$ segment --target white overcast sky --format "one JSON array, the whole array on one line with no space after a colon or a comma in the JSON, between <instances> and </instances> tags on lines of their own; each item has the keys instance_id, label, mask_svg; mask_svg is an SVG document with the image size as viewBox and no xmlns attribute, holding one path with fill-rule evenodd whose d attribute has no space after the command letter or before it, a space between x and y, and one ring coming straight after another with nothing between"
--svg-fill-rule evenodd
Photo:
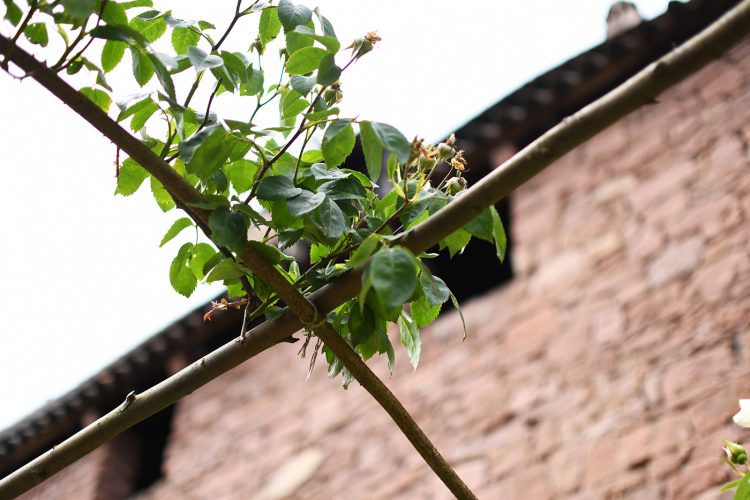
<instances>
[{"instance_id":1,"label":"white overcast sky","mask_svg":"<svg viewBox=\"0 0 750 500\"><path fill-rule=\"evenodd\" d=\"M161 328L215 295L219 289L201 288L188 300L172 291L168 281L168 266L182 240L158 249L162 234L180 214L175 211L164 214L155 206L147 186L131 198L114 197L114 148L108 141L29 78L20 83L0 71L0 243L0 429L10 425L47 401L64 393ZM375 29L384 40L342 77L344 111L397 126L409 137L416 134L437 140L536 75L603 41L605 17L612 0L579 0L571 3L554 0L489 0L460 2L443 0L311 0L303 3L320 6L344 43ZM184 0L156 2L159 7L172 9L175 17L208 19L221 29L231 15L234 1L209 2ZM651 18L663 12L667 0L641 0L636 3L644 17ZM114 88L126 86L119 96L138 91L131 77L122 79ZM248 30L255 30L256 19L247 19ZM0 29L6 37L9 31L7 22Z\"/></svg>"}]
</instances>

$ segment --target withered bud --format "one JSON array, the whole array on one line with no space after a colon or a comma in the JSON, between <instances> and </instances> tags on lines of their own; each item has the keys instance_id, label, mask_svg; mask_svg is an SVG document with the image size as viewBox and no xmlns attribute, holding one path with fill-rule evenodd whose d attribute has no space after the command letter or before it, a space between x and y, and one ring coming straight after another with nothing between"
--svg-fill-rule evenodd
<instances>
[{"instance_id":1,"label":"withered bud","mask_svg":"<svg viewBox=\"0 0 750 500\"><path fill-rule=\"evenodd\" d=\"M370 31L372 32L368 32L365 36L365 39L369 41L373 45L382 40L382 38L378 36L376 31Z\"/></svg>"},{"instance_id":2,"label":"withered bud","mask_svg":"<svg viewBox=\"0 0 750 500\"><path fill-rule=\"evenodd\" d=\"M445 142L447 145L452 147L455 145L456 141L455 133L451 133L451 134L447 140Z\"/></svg>"},{"instance_id":3,"label":"withered bud","mask_svg":"<svg viewBox=\"0 0 750 500\"><path fill-rule=\"evenodd\" d=\"M256 38L254 42L252 43L250 47L250 51L254 51L258 52L259 55L263 55L265 48L265 47L262 43L259 38Z\"/></svg>"},{"instance_id":4,"label":"withered bud","mask_svg":"<svg viewBox=\"0 0 750 500\"><path fill-rule=\"evenodd\" d=\"M460 149L450 161L452 167L457 170L463 172L468 165L468 164L463 155L464 151Z\"/></svg>"}]
</instances>

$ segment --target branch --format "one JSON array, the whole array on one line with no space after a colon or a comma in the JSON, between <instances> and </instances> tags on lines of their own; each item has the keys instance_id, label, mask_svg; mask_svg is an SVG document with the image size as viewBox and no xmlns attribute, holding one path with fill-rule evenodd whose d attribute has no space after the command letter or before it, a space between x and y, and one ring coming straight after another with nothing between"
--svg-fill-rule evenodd
<instances>
[{"instance_id":1,"label":"branch","mask_svg":"<svg viewBox=\"0 0 750 500\"><path fill-rule=\"evenodd\" d=\"M750 32L750 0L745 0L712 25L677 49L646 68L621 86L565 120L528 146L469 190L462 196L402 236L400 242L415 253L422 252L466 223L560 157L624 116L646 104L651 103L661 92L690 75L724 53ZM282 318L264 323L251 331L244 343L230 342L179 372L136 397L124 411L114 410L20 469L0 481L0 497L11 497L21 494L140 421L163 409L248 359L286 338L303 325L290 310ZM363 268L359 267L308 297L320 313L328 312L358 293ZM0 51L7 52L9 47L7 39L0 37ZM315 331L324 340L328 333L322 326ZM86 99L72 90L75 101ZM22 68L16 52L11 59Z\"/></svg>"}]
</instances>

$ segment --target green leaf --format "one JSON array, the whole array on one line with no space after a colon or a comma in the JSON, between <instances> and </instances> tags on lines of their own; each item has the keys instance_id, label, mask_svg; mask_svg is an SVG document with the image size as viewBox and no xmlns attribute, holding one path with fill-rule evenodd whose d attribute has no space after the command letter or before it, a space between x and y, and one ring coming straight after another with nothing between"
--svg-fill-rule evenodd
<instances>
[{"instance_id":1,"label":"green leaf","mask_svg":"<svg viewBox=\"0 0 750 500\"><path fill-rule=\"evenodd\" d=\"M442 244L449 249L450 255L452 257L457 253L461 253L471 239L471 233L463 229L458 229L442 240Z\"/></svg>"},{"instance_id":2,"label":"green leaf","mask_svg":"<svg viewBox=\"0 0 750 500\"><path fill-rule=\"evenodd\" d=\"M314 77L308 77L296 75L291 77L290 81L292 89L297 91L301 96L307 95L315 85L316 81Z\"/></svg>"},{"instance_id":3,"label":"green leaf","mask_svg":"<svg viewBox=\"0 0 750 500\"><path fill-rule=\"evenodd\" d=\"M285 37L287 53L291 55L301 49L306 47L310 47L314 45L314 41L310 38L300 34L292 31L286 33Z\"/></svg>"},{"instance_id":4,"label":"green leaf","mask_svg":"<svg viewBox=\"0 0 750 500\"><path fill-rule=\"evenodd\" d=\"M120 194L124 196L129 196L136 192L145 179L149 176L148 172L133 160L130 158L126 158L119 169L115 194Z\"/></svg>"},{"instance_id":5,"label":"green leaf","mask_svg":"<svg viewBox=\"0 0 750 500\"><path fill-rule=\"evenodd\" d=\"M215 266L211 270L206 276L206 282L208 283L225 280L230 281L236 280L246 274L245 269L232 259L227 258L227 259L222 260Z\"/></svg>"},{"instance_id":6,"label":"green leaf","mask_svg":"<svg viewBox=\"0 0 750 500\"><path fill-rule=\"evenodd\" d=\"M737 490L732 500L750 500L750 473L746 473L744 477L740 481L738 485Z\"/></svg>"},{"instance_id":7,"label":"green leaf","mask_svg":"<svg viewBox=\"0 0 750 500\"><path fill-rule=\"evenodd\" d=\"M281 28L281 23L279 17L277 7L265 7L261 13L259 24L259 37L262 44L266 45L278 36Z\"/></svg>"},{"instance_id":8,"label":"green leaf","mask_svg":"<svg viewBox=\"0 0 750 500\"><path fill-rule=\"evenodd\" d=\"M331 200L354 200L366 198L366 191L358 181L351 177L329 181L319 186L318 191L326 194Z\"/></svg>"},{"instance_id":9,"label":"green leaf","mask_svg":"<svg viewBox=\"0 0 750 500\"><path fill-rule=\"evenodd\" d=\"M370 309L366 307L361 309L355 305L351 309L348 322L352 347L366 343L375 332L376 319Z\"/></svg>"},{"instance_id":10,"label":"green leaf","mask_svg":"<svg viewBox=\"0 0 750 500\"><path fill-rule=\"evenodd\" d=\"M299 217L312 211L322 204L326 197L324 193L313 193L303 189L300 194L293 198L287 200L287 207L291 215L295 217Z\"/></svg>"},{"instance_id":11,"label":"green leaf","mask_svg":"<svg viewBox=\"0 0 750 500\"><path fill-rule=\"evenodd\" d=\"M127 43L113 40L107 40L102 48L101 59L102 69L106 72L112 71L121 61L127 47Z\"/></svg>"},{"instance_id":12,"label":"green leaf","mask_svg":"<svg viewBox=\"0 0 750 500\"><path fill-rule=\"evenodd\" d=\"M495 242L497 255L500 262L503 262L507 248L507 237L501 220L497 211L494 206L490 208L493 224L493 238Z\"/></svg>"},{"instance_id":13,"label":"green leaf","mask_svg":"<svg viewBox=\"0 0 750 500\"><path fill-rule=\"evenodd\" d=\"M196 46L191 46L187 48L187 55L190 62L196 71L202 71L208 69L215 68L223 65L223 61L221 57L215 55L211 55Z\"/></svg>"},{"instance_id":14,"label":"green leaf","mask_svg":"<svg viewBox=\"0 0 750 500\"><path fill-rule=\"evenodd\" d=\"M411 152L411 144L401 132L392 126L387 124L376 122L371 122L372 129L382 145L386 150L396 155L399 163L406 164L410 158Z\"/></svg>"},{"instance_id":15,"label":"green leaf","mask_svg":"<svg viewBox=\"0 0 750 500\"><path fill-rule=\"evenodd\" d=\"M133 8L142 7L152 7L153 5L152 0L132 0L128 1L124 1L119 4L126 10Z\"/></svg>"},{"instance_id":16,"label":"green leaf","mask_svg":"<svg viewBox=\"0 0 750 500\"><path fill-rule=\"evenodd\" d=\"M227 171L227 176L237 193L243 193L250 190L253 184L256 175L258 171L258 164L252 161L244 159L241 159L227 164L225 167Z\"/></svg>"},{"instance_id":17,"label":"green leaf","mask_svg":"<svg viewBox=\"0 0 750 500\"><path fill-rule=\"evenodd\" d=\"M144 36L137 31L127 26L101 25L92 29L89 34L94 38L99 38L107 40L118 41L136 45L142 49L146 47L148 43Z\"/></svg>"},{"instance_id":18,"label":"green leaf","mask_svg":"<svg viewBox=\"0 0 750 500\"><path fill-rule=\"evenodd\" d=\"M301 5L296 5L289 0L280 0L278 7L278 17L285 31L292 31L296 26L308 24L312 19L312 12L308 7Z\"/></svg>"},{"instance_id":19,"label":"green leaf","mask_svg":"<svg viewBox=\"0 0 750 500\"><path fill-rule=\"evenodd\" d=\"M467 339L468 334L464 316L463 315L462 311L455 295L451 291L450 296L453 305L458 312L462 323L464 333L463 340Z\"/></svg>"},{"instance_id":20,"label":"green leaf","mask_svg":"<svg viewBox=\"0 0 750 500\"><path fill-rule=\"evenodd\" d=\"M326 181L346 178L351 175L337 168L328 168L325 163L314 163L310 168L310 172L316 180L322 180Z\"/></svg>"},{"instance_id":21,"label":"green leaf","mask_svg":"<svg viewBox=\"0 0 750 500\"><path fill-rule=\"evenodd\" d=\"M176 220L165 234L161 241L159 245L161 247L169 241L175 237L183 230L194 225L191 219L184 217Z\"/></svg>"},{"instance_id":22,"label":"green leaf","mask_svg":"<svg viewBox=\"0 0 750 500\"><path fill-rule=\"evenodd\" d=\"M335 60L333 54L327 54L322 58L318 68L317 83L324 86L329 86L339 80L342 70L342 69L335 64Z\"/></svg>"},{"instance_id":23,"label":"green leaf","mask_svg":"<svg viewBox=\"0 0 750 500\"><path fill-rule=\"evenodd\" d=\"M200 39L200 33L195 28L187 27L179 27L173 29L171 36L171 43L173 48L177 54L186 54L189 48L197 45Z\"/></svg>"},{"instance_id":24,"label":"green leaf","mask_svg":"<svg viewBox=\"0 0 750 500\"><path fill-rule=\"evenodd\" d=\"M168 56L162 54L149 52L147 55L153 66L159 81L167 94L172 100L176 100L174 85L169 71L164 62Z\"/></svg>"},{"instance_id":25,"label":"green leaf","mask_svg":"<svg viewBox=\"0 0 750 500\"><path fill-rule=\"evenodd\" d=\"M108 1L105 5L102 14L102 19L105 23L109 24L128 25L128 20L125 8L120 4L114 1Z\"/></svg>"},{"instance_id":26,"label":"green leaf","mask_svg":"<svg viewBox=\"0 0 750 500\"><path fill-rule=\"evenodd\" d=\"M353 128L348 120L336 120L330 124L326 130L322 143L322 152L325 162L329 168L338 167L353 151L356 139Z\"/></svg>"},{"instance_id":27,"label":"green leaf","mask_svg":"<svg viewBox=\"0 0 750 500\"><path fill-rule=\"evenodd\" d=\"M360 122L360 138L362 145L369 178L376 183L380 176L382 166L383 154L383 147L378 137L373 128L372 124L368 121Z\"/></svg>"},{"instance_id":28,"label":"green leaf","mask_svg":"<svg viewBox=\"0 0 750 500\"><path fill-rule=\"evenodd\" d=\"M141 34L150 44L157 40L166 32L167 24L163 14L154 10L144 12L130 20L129 26L133 29Z\"/></svg>"},{"instance_id":29,"label":"green leaf","mask_svg":"<svg viewBox=\"0 0 750 500\"><path fill-rule=\"evenodd\" d=\"M432 307L425 296L421 296L418 300L410 302L410 307L412 315L416 324L417 328L424 328L434 321L438 316L442 306L441 303Z\"/></svg>"},{"instance_id":30,"label":"green leaf","mask_svg":"<svg viewBox=\"0 0 750 500\"><path fill-rule=\"evenodd\" d=\"M251 66L246 69L247 74L246 81L240 84L240 94L244 96L249 96L258 94L263 91L264 73L260 70Z\"/></svg>"},{"instance_id":31,"label":"green leaf","mask_svg":"<svg viewBox=\"0 0 750 500\"><path fill-rule=\"evenodd\" d=\"M398 307L407 302L415 290L417 283L415 260L410 252L400 247L381 250L374 255L369 267L369 275L372 285L386 308L391 309Z\"/></svg>"},{"instance_id":32,"label":"green leaf","mask_svg":"<svg viewBox=\"0 0 750 500\"><path fill-rule=\"evenodd\" d=\"M157 204L164 213L172 209L176 206L174 201L169 193L157 179L151 176L151 190L155 200Z\"/></svg>"},{"instance_id":33,"label":"green leaf","mask_svg":"<svg viewBox=\"0 0 750 500\"><path fill-rule=\"evenodd\" d=\"M291 75L301 75L309 73L318 68L323 58L327 53L324 49L317 47L305 47L293 53L289 58L286 64L285 71Z\"/></svg>"},{"instance_id":34,"label":"green leaf","mask_svg":"<svg viewBox=\"0 0 750 500\"><path fill-rule=\"evenodd\" d=\"M201 281L204 277L203 269L206 263L216 256L221 256L210 244L204 243L199 243L193 247L188 260L188 265L196 278Z\"/></svg>"},{"instance_id":35,"label":"green leaf","mask_svg":"<svg viewBox=\"0 0 750 500\"><path fill-rule=\"evenodd\" d=\"M142 87L151 79L154 73L154 67L146 52L140 49L130 46L130 50L132 61L132 71L137 83Z\"/></svg>"},{"instance_id":36,"label":"green leaf","mask_svg":"<svg viewBox=\"0 0 750 500\"><path fill-rule=\"evenodd\" d=\"M80 92L87 97L106 113L109 109L111 102L111 97L105 92L101 90L90 87L85 87L80 89Z\"/></svg>"},{"instance_id":37,"label":"green leaf","mask_svg":"<svg viewBox=\"0 0 750 500\"><path fill-rule=\"evenodd\" d=\"M322 228L323 232L328 238L335 239L339 238L347 229L346 220L344 215L339 206L332 200L324 195L324 201L320 208L320 218L322 222Z\"/></svg>"},{"instance_id":38,"label":"green leaf","mask_svg":"<svg viewBox=\"0 0 750 500\"><path fill-rule=\"evenodd\" d=\"M741 479L737 479L737 480L724 484L720 490L720 492L723 492L737 487L741 481Z\"/></svg>"},{"instance_id":39,"label":"green leaf","mask_svg":"<svg viewBox=\"0 0 750 500\"><path fill-rule=\"evenodd\" d=\"M206 180L216 173L230 156L235 145L233 140L220 125L214 124L200 131L187 140L179 144L178 149L180 153L180 158L186 163L187 171L196 175L203 180Z\"/></svg>"},{"instance_id":40,"label":"green leaf","mask_svg":"<svg viewBox=\"0 0 750 500\"><path fill-rule=\"evenodd\" d=\"M63 3L65 13L71 18L77 21L82 21L91 15L96 11L96 6L97 4L95 0L62 0L62 5Z\"/></svg>"},{"instance_id":41,"label":"green leaf","mask_svg":"<svg viewBox=\"0 0 750 500\"><path fill-rule=\"evenodd\" d=\"M332 55L338 52L340 48L340 42L335 37L316 34L313 30L306 26L298 26L293 30L297 33L317 41L326 47L326 48Z\"/></svg>"},{"instance_id":42,"label":"green leaf","mask_svg":"<svg viewBox=\"0 0 750 500\"><path fill-rule=\"evenodd\" d=\"M288 229L280 231L277 236L279 249L283 250L291 246L295 243L300 239L304 232L304 228L295 228L293 229Z\"/></svg>"},{"instance_id":43,"label":"green leaf","mask_svg":"<svg viewBox=\"0 0 750 500\"><path fill-rule=\"evenodd\" d=\"M275 246L268 245L258 241L249 241L248 245L252 247L267 261L274 265L278 265L283 261L293 261L292 257L288 256L282 252Z\"/></svg>"},{"instance_id":44,"label":"green leaf","mask_svg":"<svg viewBox=\"0 0 750 500\"><path fill-rule=\"evenodd\" d=\"M208 220L209 227L212 232L212 239L217 246L241 247L247 240L247 224L245 218L239 213L232 211L227 206L213 210Z\"/></svg>"},{"instance_id":45,"label":"green leaf","mask_svg":"<svg viewBox=\"0 0 750 500\"><path fill-rule=\"evenodd\" d=\"M193 247L193 243L186 243L180 249L170 265L169 274L170 283L175 290L182 295L189 297L195 289L197 284L197 280L192 271L188 265L188 261L190 253Z\"/></svg>"},{"instance_id":46,"label":"green leaf","mask_svg":"<svg viewBox=\"0 0 750 500\"><path fill-rule=\"evenodd\" d=\"M488 242L493 242L493 232L494 224L491 209L486 209L468 223L463 228L472 235Z\"/></svg>"},{"instance_id":47,"label":"green leaf","mask_svg":"<svg viewBox=\"0 0 750 500\"><path fill-rule=\"evenodd\" d=\"M263 179L260 184L257 191L257 196L259 199L270 200L287 200L299 195L302 193L302 189L295 187L292 181L288 177L282 176L270 176Z\"/></svg>"},{"instance_id":48,"label":"green leaf","mask_svg":"<svg viewBox=\"0 0 750 500\"><path fill-rule=\"evenodd\" d=\"M378 248L380 241L376 235L371 235L364 239L352 254L347 263L350 267L354 267L366 261L375 251Z\"/></svg>"},{"instance_id":49,"label":"green leaf","mask_svg":"<svg viewBox=\"0 0 750 500\"><path fill-rule=\"evenodd\" d=\"M404 311L401 314L398 320L401 342L407 350L408 356L415 371L418 365L421 351L421 342L418 329L414 320Z\"/></svg>"},{"instance_id":50,"label":"green leaf","mask_svg":"<svg viewBox=\"0 0 750 500\"><path fill-rule=\"evenodd\" d=\"M45 23L30 23L24 30L24 35L31 43L46 47L49 41L47 29Z\"/></svg>"},{"instance_id":51,"label":"green leaf","mask_svg":"<svg viewBox=\"0 0 750 500\"><path fill-rule=\"evenodd\" d=\"M6 12L4 18L8 20L13 26L17 26L23 17L23 13L21 9L11 0L3 0L6 7Z\"/></svg>"},{"instance_id":52,"label":"green leaf","mask_svg":"<svg viewBox=\"0 0 750 500\"><path fill-rule=\"evenodd\" d=\"M423 265L421 274L420 275L420 283L423 292L431 307L434 306L440 305L447 301L451 292L441 278L433 276L427 267Z\"/></svg>"}]
</instances>

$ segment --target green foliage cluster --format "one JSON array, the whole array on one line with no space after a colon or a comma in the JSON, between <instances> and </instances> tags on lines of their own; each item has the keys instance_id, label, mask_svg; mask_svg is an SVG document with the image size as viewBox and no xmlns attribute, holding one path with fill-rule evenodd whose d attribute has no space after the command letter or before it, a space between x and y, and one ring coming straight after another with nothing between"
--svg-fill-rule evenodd
<instances>
[{"instance_id":1,"label":"green foliage cluster","mask_svg":"<svg viewBox=\"0 0 750 500\"><path fill-rule=\"evenodd\" d=\"M412 364L417 367L421 346L419 330L435 319L444 303L454 298L445 283L424 264L436 254L415 255L397 243L399 236L463 194L465 160L450 140L436 146L409 139L391 125L340 115L341 75L380 40L373 32L343 48L329 20L318 11L291 2L237 1L235 13L223 33L207 20L190 21L153 8L151 1L77 0L29 1L25 11L13 0L4 0L5 17L28 42L44 47L50 43L50 31L58 34L65 49L50 69L72 75L87 70L95 81L79 91L142 138L143 142L205 197L195 208L210 210L211 243L200 241L200 232L180 247L168 271L175 291L188 297L200 282L223 282L232 298L245 301L247 318L279 315L279 302L271 289L233 257L251 244L281 273L307 295L356 266L366 265L360 294L328 315L332 325L365 360L377 353L386 354L392 368L395 353L386 331L389 322L396 323ZM492 207L440 243L452 256L462 251L473 237L495 243L500 260L505 252L505 234L498 214ZM125 158L119 165L116 193L125 196L135 193L148 179L156 204L165 212L176 206L168 191L132 158ZM107 77L129 57L134 81L140 88L155 80L158 88L116 100ZM211 109L215 99L236 99L241 116L223 117ZM358 134L365 154L361 171L341 167L353 150ZM190 218L179 218L168 230L160 245L183 235L184 230L196 226ZM303 272L287 250L300 242L309 252L311 266ZM240 25L242 33L253 33L237 51L223 48L229 34ZM331 352L325 350L331 377L343 372L345 385L352 378ZM261 123L261 109L275 105L279 111L273 123ZM210 89L206 104L196 108L194 98L201 88ZM193 84L183 93L175 82L186 74ZM161 135L151 133L154 123L165 129ZM279 66L279 74L270 77L268 68Z\"/></svg>"}]
</instances>

